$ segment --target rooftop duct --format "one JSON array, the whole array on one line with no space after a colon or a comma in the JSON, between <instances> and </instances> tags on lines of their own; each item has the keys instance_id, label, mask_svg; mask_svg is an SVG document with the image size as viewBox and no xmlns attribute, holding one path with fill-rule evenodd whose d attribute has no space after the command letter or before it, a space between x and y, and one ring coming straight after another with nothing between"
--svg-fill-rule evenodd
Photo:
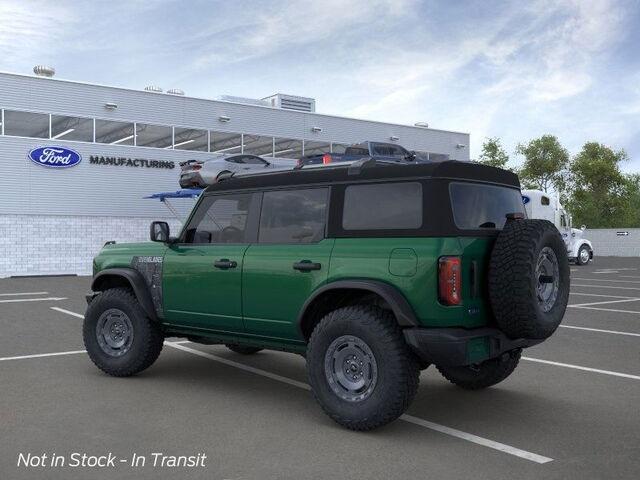
<instances>
[{"instance_id":1,"label":"rooftop duct","mask_svg":"<svg viewBox=\"0 0 640 480\"><path fill-rule=\"evenodd\" d=\"M40 65L36 65L33 69L34 74L41 77L46 77L50 78L54 76L55 74L55 68L48 66Z\"/></svg>"},{"instance_id":2,"label":"rooftop duct","mask_svg":"<svg viewBox=\"0 0 640 480\"><path fill-rule=\"evenodd\" d=\"M145 92L146 91L158 93L162 93L163 91L162 87L151 85L144 87Z\"/></svg>"},{"instance_id":3,"label":"rooftop duct","mask_svg":"<svg viewBox=\"0 0 640 480\"><path fill-rule=\"evenodd\" d=\"M170 89L165 93L173 95L184 96L185 94L186 93L182 90L173 88L175 89Z\"/></svg>"}]
</instances>

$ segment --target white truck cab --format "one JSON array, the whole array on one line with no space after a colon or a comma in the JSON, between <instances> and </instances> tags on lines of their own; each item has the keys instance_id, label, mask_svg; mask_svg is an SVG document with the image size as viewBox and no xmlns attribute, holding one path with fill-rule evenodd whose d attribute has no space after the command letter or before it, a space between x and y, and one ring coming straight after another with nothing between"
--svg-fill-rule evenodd
<instances>
[{"instance_id":1,"label":"white truck cab","mask_svg":"<svg viewBox=\"0 0 640 480\"><path fill-rule=\"evenodd\" d=\"M558 197L539 190L522 190L522 194L523 202L528 218L535 219L545 219L553 223L559 230L567 247L568 257L579 265L587 265L593 258L593 248L591 242L583 237L585 228L584 224L580 229L572 228L572 221L571 217L561 204Z\"/></svg>"}]
</instances>

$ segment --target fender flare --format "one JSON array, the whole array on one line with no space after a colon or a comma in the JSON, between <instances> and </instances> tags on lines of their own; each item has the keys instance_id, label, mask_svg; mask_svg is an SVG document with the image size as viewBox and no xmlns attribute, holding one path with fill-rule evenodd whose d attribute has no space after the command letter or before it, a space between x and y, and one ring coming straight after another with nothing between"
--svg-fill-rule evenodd
<instances>
[{"instance_id":1,"label":"fender flare","mask_svg":"<svg viewBox=\"0 0 640 480\"><path fill-rule=\"evenodd\" d=\"M142 275L139 271L129 268L108 268L101 271L95 275L92 281L91 288L92 292L99 292L104 290L101 286L102 282L106 281L108 277L113 277L125 279L132 289L138 301L145 312L152 320L157 321L159 320L147 283Z\"/></svg>"},{"instance_id":2,"label":"fender flare","mask_svg":"<svg viewBox=\"0 0 640 480\"><path fill-rule=\"evenodd\" d=\"M304 303L297 318L298 331L302 333L302 323L310 306L318 297L327 292L332 290L351 289L367 291L378 295L388 303L401 327L411 327L420 325L410 304L401 292L393 286L383 282L374 280L363 280L341 280L328 283L317 289L313 293Z\"/></svg>"}]
</instances>

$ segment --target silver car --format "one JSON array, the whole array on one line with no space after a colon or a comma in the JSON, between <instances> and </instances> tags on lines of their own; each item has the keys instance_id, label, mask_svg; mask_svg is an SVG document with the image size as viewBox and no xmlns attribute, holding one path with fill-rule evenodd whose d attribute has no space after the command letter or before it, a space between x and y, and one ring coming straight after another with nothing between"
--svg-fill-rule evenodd
<instances>
[{"instance_id":1,"label":"silver car","mask_svg":"<svg viewBox=\"0 0 640 480\"><path fill-rule=\"evenodd\" d=\"M222 174L228 173L241 174L239 173L261 171L291 169L295 166L297 160L291 159L264 157L248 154L235 154L231 155L216 155L207 160L190 160L180 163L181 171L179 183L181 188L203 187L218 182Z\"/></svg>"}]
</instances>

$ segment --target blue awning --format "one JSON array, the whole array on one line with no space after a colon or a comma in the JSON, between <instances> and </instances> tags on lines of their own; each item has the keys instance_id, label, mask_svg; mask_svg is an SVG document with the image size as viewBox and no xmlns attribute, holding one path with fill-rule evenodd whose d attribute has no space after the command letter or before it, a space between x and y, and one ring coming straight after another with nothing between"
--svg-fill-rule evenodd
<instances>
[{"instance_id":1,"label":"blue awning","mask_svg":"<svg viewBox=\"0 0 640 480\"><path fill-rule=\"evenodd\" d=\"M173 192L164 192L156 193L143 198L155 199L159 199L161 202L168 198L197 198L201 193L204 189L194 188L189 189L183 189Z\"/></svg>"}]
</instances>

